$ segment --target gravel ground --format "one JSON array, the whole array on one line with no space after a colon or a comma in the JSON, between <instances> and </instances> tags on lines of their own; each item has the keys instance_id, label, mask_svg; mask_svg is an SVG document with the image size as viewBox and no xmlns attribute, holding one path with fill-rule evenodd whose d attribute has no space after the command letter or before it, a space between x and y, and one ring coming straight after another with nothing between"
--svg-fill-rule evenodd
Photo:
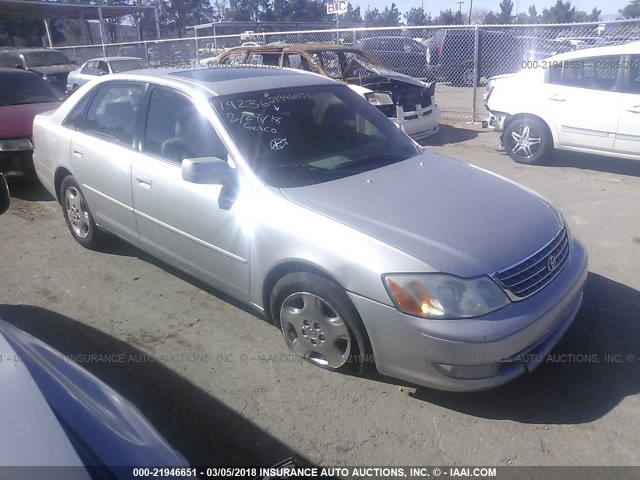
<instances>
[{"instance_id":1,"label":"gravel ground","mask_svg":"<svg viewBox=\"0 0 640 480\"><path fill-rule=\"evenodd\" d=\"M332 374L291 358L278 330L246 308L116 239L100 252L87 251L74 242L67 230L59 207L38 184L12 184L13 205L0 220L0 316L79 360L87 368L133 401L192 464L272 464L294 452L323 465L640 465L640 271L640 162L559 153L551 165L532 167L514 164L506 155L496 152L498 134L462 124L444 126L439 134L428 141L433 151L481 166L541 192L564 212L573 233L586 243L590 256L590 272L583 306L575 322L555 352L556 356L532 374L496 390L470 394L455 394L419 388L380 376L364 379ZM115 362L94 355L124 354L127 361Z\"/></svg>"}]
</instances>

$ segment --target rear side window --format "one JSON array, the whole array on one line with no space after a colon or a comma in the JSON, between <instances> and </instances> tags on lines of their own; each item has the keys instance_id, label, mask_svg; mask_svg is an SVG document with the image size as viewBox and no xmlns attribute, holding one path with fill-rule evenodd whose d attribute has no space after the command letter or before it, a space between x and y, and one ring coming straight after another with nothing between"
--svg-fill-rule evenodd
<instances>
[{"instance_id":1,"label":"rear side window","mask_svg":"<svg viewBox=\"0 0 640 480\"><path fill-rule=\"evenodd\" d=\"M96 75L95 66L95 61L91 61L86 63L84 67L82 68L81 73L87 75Z\"/></svg>"},{"instance_id":2,"label":"rear side window","mask_svg":"<svg viewBox=\"0 0 640 480\"><path fill-rule=\"evenodd\" d=\"M283 58L283 67L298 69L308 71L312 71L306 59L298 54L286 53Z\"/></svg>"},{"instance_id":3,"label":"rear side window","mask_svg":"<svg viewBox=\"0 0 640 480\"><path fill-rule=\"evenodd\" d=\"M254 53L249 55L248 61L247 63L254 65L279 66L280 54L268 53L258 54L260 53Z\"/></svg>"},{"instance_id":4,"label":"rear side window","mask_svg":"<svg viewBox=\"0 0 640 480\"><path fill-rule=\"evenodd\" d=\"M593 57L566 61L561 64L553 65L549 72L549 83L561 85L595 90L616 91L618 83L618 78L621 65L621 60L620 56L603 56L601 57Z\"/></svg>"},{"instance_id":5,"label":"rear side window","mask_svg":"<svg viewBox=\"0 0 640 480\"><path fill-rule=\"evenodd\" d=\"M63 126L79 131L83 129L84 123L84 115L93 95L89 93L75 106L71 112L63 122Z\"/></svg>"},{"instance_id":6,"label":"rear side window","mask_svg":"<svg viewBox=\"0 0 640 480\"><path fill-rule=\"evenodd\" d=\"M93 100L87 112L83 130L88 133L132 148L138 114L144 91L143 85L139 84L116 83L100 87Z\"/></svg>"},{"instance_id":7,"label":"rear side window","mask_svg":"<svg viewBox=\"0 0 640 480\"><path fill-rule=\"evenodd\" d=\"M239 53L230 55L219 63L226 65L239 65L243 63L245 57L245 53L243 52L244 53Z\"/></svg>"}]
</instances>

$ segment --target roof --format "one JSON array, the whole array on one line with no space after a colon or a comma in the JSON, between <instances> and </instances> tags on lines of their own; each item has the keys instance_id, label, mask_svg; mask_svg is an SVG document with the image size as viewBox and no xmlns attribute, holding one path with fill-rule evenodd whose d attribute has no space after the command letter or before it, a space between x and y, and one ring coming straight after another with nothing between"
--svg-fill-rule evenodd
<instances>
[{"instance_id":1,"label":"roof","mask_svg":"<svg viewBox=\"0 0 640 480\"><path fill-rule=\"evenodd\" d=\"M88 59L85 63L87 62L94 61L103 61L110 62L120 60L142 60L142 58L141 57L119 56L108 56L106 57L96 57Z\"/></svg>"},{"instance_id":2,"label":"roof","mask_svg":"<svg viewBox=\"0 0 640 480\"><path fill-rule=\"evenodd\" d=\"M0 47L0 52L7 52L21 54L28 52L46 52L65 53L58 50L55 50L43 48L20 48L4 47Z\"/></svg>"},{"instance_id":3,"label":"roof","mask_svg":"<svg viewBox=\"0 0 640 480\"><path fill-rule=\"evenodd\" d=\"M311 42L309 43L288 43L253 46L244 46L234 47L234 49L242 49L242 48L254 50L279 50L287 49L307 51L320 51L324 50L347 51L363 51L357 47L349 46L318 42Z\"/></svg>"},{"instance_id":4,"label":"roof","mask_svg":"<svg viewBox=\"0 0 640 480\"><path fill-rule=\"evenodd\" d=\"M313 73L293 69L257 66L239 66L237 67L229 67L201 68L185 70L167 69L153 69L137 70L108 76L113 80L120 79L127 79L143 81L151 81L163 79L186 86L200 85L216 95L227 95L267 89L307 86L334 85L341 83Z\"/></svg>"},{"instance_id":5,"label":"roof","mask_svg":"<svg viewBox=\"0 0 640 480\"><path fill-rule=\"evenodd\" d=\"M103 18L119 17L156 8L153 6L101 5L73 4L44 1L9 0L2 0L0 3L0 17L27 18L49 18L53 17L64 16L72 18L99 19L98 8L101 8Z\"/></svg>"},{"instance_id":6,"label":"roof","mask_svg":"<svg viewBox=\"0 0 640 480\"><path fill-rule=\"evenodd\" d=\"M19 68L8 68L0 67L0 74L19 74L34 75L38 75L33 72L28 70L24 70Z\"/></svg>"},{"instance_id":7,"label":"roof","mask_svg":"<svg viewBox=\"0 0 640 480\"><path fill-rule=\"evenodd\" d=\"M586 57L591 55L595 56L610 55L636 54L640 54L640 41L633 41L628 43L623 44L599 46L587 48L582 48L557 55L551 58L558 61Z\"/></svg>"}]
</instances>

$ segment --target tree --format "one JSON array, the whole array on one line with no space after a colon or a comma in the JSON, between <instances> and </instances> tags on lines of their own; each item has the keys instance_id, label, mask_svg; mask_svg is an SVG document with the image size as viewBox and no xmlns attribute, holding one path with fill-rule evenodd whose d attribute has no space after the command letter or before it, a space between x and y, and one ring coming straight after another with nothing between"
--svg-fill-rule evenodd
<instances>
[{"instance_id":1,"label":"tree","mask_svg":"<svg viewBox=\"0 0 640 480\"><path fill-rule=\"evenodd\" d=\"M618 10L619 14L626 19L636 18L640 18L640 0L632 0L628 5L623 8Z\"/></svg>"},{"instance_id":2,"label":"tree","mask_svg":"<svg viewBox=\"0 0 640 480\"><path fill-rule=\"evenodd\" d=\"M408 12L404 14L405 21L408 26L422 26L429 25L433 24L433 20L430 13L425 12L423 8L412 7Z\"/></svg>"},{"instance_id":3,"label":"tree","mask_svg":"<svg viewBox=\"0 0 640 480\"><path fill-rule=\"evenodd\" d=\"M598 22L601 12L602 11L594 7L591 13L588 13L584 11L577 11L574 17L574 21L579 22Z\"/></svg>"},{"instance_id":4,"label":"tree","mask_svg":"<svg viewBox=\"0 0 640 480\"><path fill-rule=\"evenodd\" d=\"M496 13L492 11L490 11L485 15L483 23L489 25L496 25L500 24L500 22Z\"/></svg>"},{"instance_id":5,"label":"tree","mask_svg":"<svg viewBox=\"0 0 640 480\"><path fill-rule=\"evenodd\" d=\"M377 8L372 9L368 8L365 12L364 19L364 24L367 26L379 26L381 23L381 14Z\"/></svg>"},{"instance_id":6,"label":"tree","mask_svg":"<svg viewBox=\"0 0 640 480\"><path fill-rule=\"evenodd\" d=\"M347 12L341 17L341 21L345 23L352 23L359 24L363 22L361 13L360 6L355 7L349 2Z\"/></svg>"},{"instance_id":7,"label":"tree","mask_svg":"<svg viewBox=\"0 0 640 480\"><path fill-rule=\"evenodd\" d=\"M399 26L400 22L401 15L395 3L391 3L391 7L386 7L381 13L381 17L382 25L380 26L385 26L389 27L394 26Z\"/></svg>"},{"instance_id":8,"label":"tree","mask_svg":"<svg viewBox=\"0 0 640 480\"><path fill-rule=\"evenodd\" d=\"M456 23L456 16L450 8L446 10L440 12L435 23L438 25L452 25Z\"/></svg>"},{"instance_id":9,"label":"tree","mask_svg":"<svg viewBox=\"0 0 640 480\"><path fill-rule=\"evenodd\" d=\"M542 13L542 23L570 23L574 21L576 12L575 7L571 7L570 1L564 2L561 0L557 0L556 4L549 8L545 8Z\"/></svg>"},{"instance_id":10,"label":"tree","mask_svg":"<svg viewBox=\"0 0 640 480\"><path fill-rule=\"evenodd\" d=\"M500 12L497 16L498 24L508 24L512 23L512 13L514 5L512 0L502 0L500 4Z\"/></svg>"}]
</instances>

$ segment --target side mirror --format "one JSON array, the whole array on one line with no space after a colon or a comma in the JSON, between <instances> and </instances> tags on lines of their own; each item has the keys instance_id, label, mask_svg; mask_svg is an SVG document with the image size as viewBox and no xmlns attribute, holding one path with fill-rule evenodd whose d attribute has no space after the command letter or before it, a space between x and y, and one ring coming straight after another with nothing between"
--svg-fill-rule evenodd
<instances>
[{"instance_id":1,"label":"side mirror","mask_svg":"<svg viewBox=\"0 0 640 480\"><path fill-rule=\"evenodd\" d=\"M215 157L202 157L198 158L191 158L182 160L182 176L184 180L192 183L201 184L234 185L237 181L237 172L225 160Z\"/></svg>"},{"instance_id":2,"label":"side mirror","mask_svg":"<svg viewBox=\"0 0 640 480\"><path fill-rule=\"evenodd\" d=\"M8 186L5 177L0 172L0 215L4 213L9 209L10 203L10 198Z\"/></svg>"}]
</instances>

